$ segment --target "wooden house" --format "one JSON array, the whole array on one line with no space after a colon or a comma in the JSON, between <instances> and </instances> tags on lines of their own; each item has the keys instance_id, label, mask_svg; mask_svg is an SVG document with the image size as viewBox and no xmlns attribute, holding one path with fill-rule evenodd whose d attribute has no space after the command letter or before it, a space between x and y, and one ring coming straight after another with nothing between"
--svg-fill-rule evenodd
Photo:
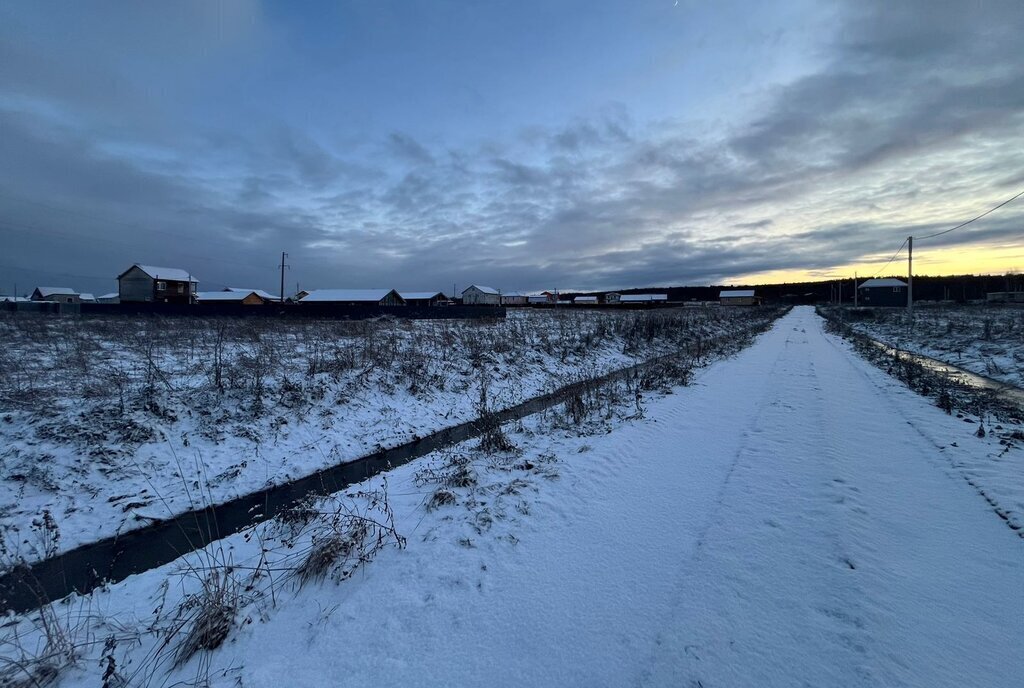
<instances>
[{"instance_id":1,"label":"wooden house","mask_svg":"<svg viewBox=\"0 0 1024 688\"><path fill-rule=\"evenodd\" d=\"M462 292L462 300L464 305L501 305L501 297L500 292L496 289L481 285L471 285Z\"/></svg>"},{"instance_id":2,"label":"wooden house","mask_svg":"<svg viewBox=\"0 0 1024 688\"><path fill-rule=\"evenodd\" d=\"M398 293L408 306L431 306L448 305L450 301L446 295L442 292L437 291L433 292L410 292L404 291Z\"/></svg>"},{"instance_id":3,"label":"wooden house","mask_svg":"<svg viewBox=\"0 0 1024 688\"><path fill-rule=\"evenodd\" d=\"M326 303L338 305L361 306L369 305L386 306L403 306L407 304L398 292L392 289L320 289L309 291L298 303Z\"/></svg>"},{"instance_id":4,"label":"wooden house","mask_svg":"<svg viewBox=\"0 0 1024 688\"><path fill-rule=\"evenodd\" d=\"M227 287L222 291L229 292L240 292L248 294L255 294L266 302L280 302L280 297L260 289L228 287Z\"/></svg>"},{"instance_id":5,"label":"wooden house","mask_svg":"<svg viewBox=\"0 0 1024 688\"><path fill-rule=\"evenodd\" d=\"M620 303L629 304L644 304L665 303L668 299L667 294L650 293L648 294L626 294L620 296Z\"/></svg>"},{"instance_id":6,"label":"wooden house","mask_svg":"<svg viewBox=\"0 0 1024 688\"><path fill-rule=\"evenodd\" d=\"M209 292L198 292L196 296L199 304L207 304L236 303L244 305L263 305L277 299L263 297L257 290L249 290L234 289L230 290Z\"/></svg>"},{"instance_id":7,"label":"wooden house","mask_svg":"<svg viewBox=\"0 0 1024 688\"><path fill-rule=\"evenodd\" d=\"M513 306L526 305L528 302L528 296L524 293L513 291L501 294L501 304L504 305Z\"/></svg>"},{"instance_id":8,"label":"wooden house","mask_svg":"<svg viewBox=\"0 0 1024 688\"><path fill-rule=\"evenodd\" d=\"M759 298L755 294L755 290L722 290L719 294L719 303L724 306L746 306L757 305Z\"/></svg>"},{"instance_id":9,"label":"wooden house","mask_svg":"<svg viewBox=\"0 0 1024 688\"><path fill-rule=\"evenodd\" d=\"M188 304L194 302L199 280L189 272L182 269L135 264L118 276L119 290L118 294L120 303L141 302L171 303Z\"/></svg>"},{"instance_id":10,"label":"wooden house","mask_svg":"<svg viewBox=\"0 0 1024 688\"><path fill-rule=\"evenodd\" d=\"M71 304L81 302L80 294L71 288L63 287L36 287L29 298L33 301L41 301Z\"/></svg>"},{"instance_id":11,"label":"wooden house","mask_svg":"<svg viewBox=\"0 0 1024 688\"><path fill-rule=\"evenodd\" d=\"M870 279L858 285L858 299L859 305L881 307L906 307L908 295L907 283L895 278L885 278L881 279Z\"/></svg>"}]
</instances>

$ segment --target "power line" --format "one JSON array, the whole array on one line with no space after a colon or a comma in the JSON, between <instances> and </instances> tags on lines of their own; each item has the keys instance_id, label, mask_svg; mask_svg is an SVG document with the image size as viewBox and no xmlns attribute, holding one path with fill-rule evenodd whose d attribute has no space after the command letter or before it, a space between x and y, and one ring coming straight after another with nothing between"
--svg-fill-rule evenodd
<instances>
[{"instance_id":1,"label":"power line","mask_svg":"<svg viewBox=\"0 0 1024 688\"><path fill-rule=\"evenodd\" d=\"M1024 189L1013 196L973 218L951 228L920 237L913 237L913 239L919 241L936 237L949 233L968 225L986 216L1019 198L1024 195ZM899 255L912 237L907 237L897 250L878 273L876 273L875 277L883 273L888 267Z\"/></svg>"},{"instance_id":2,"label":"power line","mask_svg":"<svg viewBox=\"0 0 1024 688\"><path fill-rule=\"evenodd\" d=\"M932 238L946 234L970 224L984 217L1024 195L1024 189L1012 197L1000 203L994 207L975 217L954 227L921 237L913 237L919 241Z\"/></svg>"},{"instance_id":3,"label":"power line","mask_svg":"<svg viewBox=\"0 0 1024 688\"><path fill-rule=\"evenodd\" d=\"M882 269L875 274L875 277L877 277L885 271L888 267L899 255L907 244L908 239L904 239L904 241Z\"/></svg>"}]
</instances>

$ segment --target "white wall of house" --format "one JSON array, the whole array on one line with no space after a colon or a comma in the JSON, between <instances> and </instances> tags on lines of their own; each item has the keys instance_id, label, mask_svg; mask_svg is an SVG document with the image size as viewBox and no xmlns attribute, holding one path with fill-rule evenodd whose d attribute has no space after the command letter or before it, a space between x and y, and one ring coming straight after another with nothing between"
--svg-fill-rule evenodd
<instances>
[{"instance_id":1,"label":"white wall of house","mask_svg":"<svg viewBox=\"0 0 1024 688\"><path fill-rule=\"evenodd\" d=\"M489 290L482 290L474 284L463 291L462 296L464 305L500 305L500 295L496 292L493 293Z\"/></svg>"}]
</instances>

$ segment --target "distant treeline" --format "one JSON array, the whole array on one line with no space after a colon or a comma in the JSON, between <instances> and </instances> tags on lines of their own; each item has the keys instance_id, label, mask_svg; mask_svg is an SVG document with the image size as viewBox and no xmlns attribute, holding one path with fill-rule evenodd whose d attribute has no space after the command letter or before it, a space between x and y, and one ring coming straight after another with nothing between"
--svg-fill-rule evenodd
<instances>
[{"instance_id":1,"label":"distant treeline","mask_svg":"<svg viewBox=\"0 0 1024 688\"><path fill-rule=\"evenodd\" d=\"M742 284L714 285L703 287L650 287L633 289L615 290L619 294L652 293L668 293L668 301L718 301L719 291L734 289L752 289L768 303L826 303L833 300L839 280L770 284ZM1001 276L958 275L954 276L914 276L914 301L939 300L950 300L959 302L985 299L987 292L1024 291L1024 273ZM842 280L842 298L844 302L853 300L853 278ZM560 296L565 299L580 295L599 294L605 292L563 292ZM890 275L905 282L906 275ZM862 283L870 277L862 276L858 281Z\"/></svg>"}]
</instances>

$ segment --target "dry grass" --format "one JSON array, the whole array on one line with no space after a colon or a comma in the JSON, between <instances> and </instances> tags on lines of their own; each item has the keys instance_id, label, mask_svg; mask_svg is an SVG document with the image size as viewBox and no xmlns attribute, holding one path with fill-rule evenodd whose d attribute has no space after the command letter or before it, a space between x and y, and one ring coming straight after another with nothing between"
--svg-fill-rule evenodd
<instances>
[{"instance_id":1,"label":"dry grass","mask_svg":"<svg viewBox=\"0 0 1024 688\"><path fill-rule=\"evenodd\" d=\"M401 321L388 318L368 321L280 321L260 319L64 317L8 313L0 314L0 400L10 409L42 410L51 405L83 403L121 413L136 408L158 413L178 405L213 404L225 396L245 401L258 416L272 407L306 405L323 383L373 375L417 395L444 388L451 369L478 370L511 356L524 362L540 354L562 361L587 358L611 343L629 355L640 355L653 347L688 347L722 330L738 330L775 318L774 310L730 311L715 309L675 309L644 312L521 312L502 321Z\"/></svg>"},{"instance_id":2,"label":"dry grass","mask_svg":"<svg viewBox=\"0 0 1024 688\"><path fill-rule=\"evenodd\" d=\"M457 501L457 496L451 490L444 488L438 488L431 496L426 505L427 511L434 511L445 506L454 505Z\"/></svg>"}]
</instances>

